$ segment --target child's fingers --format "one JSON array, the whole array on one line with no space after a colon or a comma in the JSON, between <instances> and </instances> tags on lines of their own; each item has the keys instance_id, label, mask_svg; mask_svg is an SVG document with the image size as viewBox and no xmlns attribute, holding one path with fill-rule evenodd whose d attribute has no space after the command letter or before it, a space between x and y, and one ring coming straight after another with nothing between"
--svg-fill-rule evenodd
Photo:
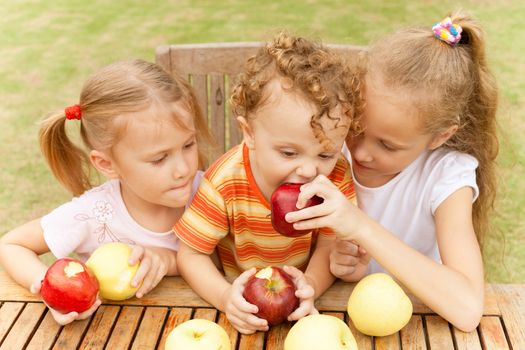
<instances>
[{"instance_id":1,"label":"child's fingers","mask_svg":"<svg viewBox=\"0 0 525 350\"><path fill-rule=\"evenodd\" d=\"M299 287L296 291L295 295L300 299L306 299L313 298L315 294L313 287L307 284L303 284L300 289Z\"/></svg>"},{"instance_id":2,"label":"child's fingers","mask_svg":"<svg viewBox=\"0 0 525 350\"><path fill-rule=\"evenodd\" d=\"M97 299L93 305L87 310L86 310L79 314L78 315L77 319L80 320L82 320L90 317L97 309L101 304L101 300L97 298Z\"/></svg>"},{"instance_id":3,"label":"child's fingers","mask_svg":"<svg viewBox=\"0 0 525 350\"><path fill-rule=\"evenodd\" d=\"M256 332L258 330L264 331L268 330L268 326L259 329L250 325L238 317L234 315L227 315L227 317L229 321L240 333L247 334L252 334Z\"/></svg>"},{"instance_id":4,"label":"child's fingers","mask_svg":"<svg viewBox=\"0 0 525 350\"><path fill-rule=\"evenodd\" d=\"M360 261L360 258L359 258L355 256L343 254L335 254L333 258L333 262L338 265L349 266L353 266L357 265Z\"/></svg>"},{"instance_id":5,"label":"child's fingers","mask_svg":"<svg viewBox=\"0 0 525 350\"><path fill-rule=\"evenodd\" d=\"M318 312L311 301L304 301L306 302L302 302L298 308L288 316L288 320L291 321L297 320L307 315L312 314L317 314Z\"/></svg>"},{"instance_id":6,"label":"child's fingers","mask_svg":"<svg viewBox=\"0 0 525 350\"><path fill-rule=\"evenodd\" d=\"M338 278L342 278L344 276L354 273L356 269L355 265L351 266L335 264L336 263L331 263L330 266L330 271L334 276Z\"/></svg>"},{"instance_id":7,"label":"child's fingers","mask_svg":"<svg viewBox=\"0 0 525 350\"><path fill-rule=\"evenodd\" d=\"M336 250L341 254L346 254L354 256L357 256L359 251L359 246L352 241L350 241L342 239L338 239L336 245Z\"/></svg>"},{"instance_id":8,"label":"child's fingers","mask_svg":"<svg viewBox=\"0 0 525 350\"><path fill-rule=\"evenodd\" d=\"M128 262L129 265L134 265L143 259L145 253L145 249L143 246L139 245L133 245L132 247L132 251L129 259Z\"/></svg>"},{"instance_id":9,"label":"child's fingers","mask_svg":"<svg viewBox=\"0 0 525 350\"><path fill-rule=\"evenodd\" d=\"M250 277L256 273L256 268L252 268L250 269L245 271L241 274L233 281L232 285L235 289L240 287L243 291L244 289L244 285L246 284Z\"/></svg>"},{"instance_id":10,"label":"child's fingers","mask_svg":"<svg viewBox=\"0 0 525 350\"><path fill-rule=\"evenodd\" d=\"M36 281L30 286L30 292L33 294L38 294L40 293L41 285L42 281L40 280Z\"/></svg>"},{"instance_id":11,"label":"child's fingers","mask_svg":"<svg viewBox=\"0 0 525 350\"><path fill-rule=\"evenodd\" d=\"M152 268L152 260L147 256L140 261L140 264L134 277L133 278L131 283L132 287L136 287L140 285L143 281L145 277Z\"/></svg>"},{"instance_id":12,"label":"child's fingers","mask_svg":"<svg viewBox=\"0 0 525 350\"><path fill-rule=\"evenodd\" d=\"M51 308L50 307L50 311L53 317L58 324L62 325L66 325L72 322L77 319L79 313L75 312L71 312L66 314L63 314Z\"/></svg>"}]
</instances>

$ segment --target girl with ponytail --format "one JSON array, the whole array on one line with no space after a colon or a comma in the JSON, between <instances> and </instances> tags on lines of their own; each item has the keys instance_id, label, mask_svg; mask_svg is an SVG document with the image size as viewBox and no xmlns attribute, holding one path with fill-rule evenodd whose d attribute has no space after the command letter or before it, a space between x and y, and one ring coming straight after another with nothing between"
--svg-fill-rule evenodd
<instances>
[{"instance_id":1,"label":"girl with ponytail","mask_svg":"<svg viewBox=\"0 0 525 350\"><path fill-rule=\"evenodd\" d=\"M172 76L155 64L141 60L134 60L115 63L102 68L91 76L84 85L78 103L50 115L43 121L40 131L40 143L43 154L56 178L75 198L42 217L16 228L0 239L0 262L13 279L37 294L47 269L38 256L49 251L59 259L75 252L84 262L96 248L106 243L121 242L133 246L129 264L141 263L131 284L139 287L135 296L141 297L155 287L164 276L178 274L176 256L179 243L171 228L181 216L199 184L202 174L198 169L200 160L198 142L208 134L194 94L186 81L178 76ZM82 313L72 312L65 315L51 308L51 313L58 323L64 324L90 316L101 303L97 300L91 308ZM81 145L77 145L66 131L66 124L79 123ZM90 172L93 168L109 180L101 185L93 187Z\"/></svg>"},{"instance_id":2,"label":"girl with ponytail","mask_svg":"<svg viewBox=\"0 0 525 350\"><path fill-rule=\"evenodd\" d=\"M495 161L498 151L496 132L497 88L486 62L484 34L477 22L464 13L457 12L433 26L401 30L374 44L366 55L365 106L359 134L348 134L346 155L351 162L359 209L350 203L322 178L304 186L298 208L304 199L317 195L326 199L322 205L289 214L289 221L296 222L296 230L327 226L333 228L341 239L332 247L330 269L334 275L348 281L357 281L367 273L388 272L429 307L460 329L470 331L476 328L482 315L484 294L484 273L480 246L489 229L489 216L493 207L496 190Z\"/></svg>"}]
</instances>

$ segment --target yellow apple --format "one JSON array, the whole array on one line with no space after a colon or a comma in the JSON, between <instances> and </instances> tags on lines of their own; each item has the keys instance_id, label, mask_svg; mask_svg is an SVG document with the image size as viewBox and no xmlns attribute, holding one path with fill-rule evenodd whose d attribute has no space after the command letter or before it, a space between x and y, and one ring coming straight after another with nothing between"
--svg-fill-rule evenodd
<instances>
[{"instance_id":1,"label":"yellow apple","mask_svg":"<svg viewBox=\"0 0 525 350\"><path fill-rule=\"evenodd\" d=\"M231 350L231 343L228 335L224 329L214 322L203 319L192 319L181 324L172 330L168 335L165 346L165 350Z\"/></svg>"},{"instance_id":2,"label":"yellow apple","mask_svg":"<svg viewBox=\"0 0 525 350\"><path fill-rule=\"evenodd\" d=\"M124 300L134 296L139 287L132 287L131 282L137 271L139 264L131 266L128 263L131 253L131 247L122 243L115 242L105 244L96 249L87 261L86 265L95 275L99 283L100 289L100 296L106 299L115 300Z\"/></svg>"},{"instance_id":3,"label":"yellow apple","mask_svg":"<svg viewBox=\"0 0 525 350\"><path fill-rule=\"evenodd\" d=\"M321 349L340 350L357 350L357 344L353 335L349 328L343 321L336 317L328 315L319 314L317 315L311 315L301 318L290 330L286 337L284 345L284 350L317 350Z\"/></svg>"},{"instance_id":4,"label":"yellow apple","mask_svg":"<svg viewBox=\"0 0 525 350\"><path fill-rule=\"evenodd\" d=\"M411 301L400 286L388 275L384 273L377 273L366 276L355 287L348 301L348 313L355 327L361 332L367 335L374 336L386 336L397 332L407 324L411 317L413 309Z\"/></svg>"}]
</instances>

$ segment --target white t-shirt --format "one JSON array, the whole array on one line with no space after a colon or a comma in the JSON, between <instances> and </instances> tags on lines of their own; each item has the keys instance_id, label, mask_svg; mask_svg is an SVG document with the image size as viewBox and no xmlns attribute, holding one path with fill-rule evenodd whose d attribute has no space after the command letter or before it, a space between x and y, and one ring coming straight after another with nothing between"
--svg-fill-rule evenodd
<instances>
[{"instance_id":1,"label":"white t-shirt","mask_svg":"<svg viewBox=\"0 0 525 350\"><path fill-rule=\"evenodd\" d=\"M41 225L46 243L55 257L60 258L65 257L74 252L78 254L81 261L86 261L94 250L102 244L112 242L120 242L128 244L140 244L146 246L155 246L178 250L179 242L172 230L161 233L151 231L143 227L134 220L129 213L121 196L119 180L111 180L88 191L55 209L41 218ZM202 179L203 172L198 171L193 181L191 195L186 208L188 207Z\"/></svg>"},{"instance_id":2,"label":"white t-shirt","mask_svg":"<svg viewBox=\"0 0 525 350\"><path fill-rule=\"evenodd\" d=\"M421 155L399 174L383 186L372 188L365 187L358 182L353 174L359 207L371 217L404 242L437 262L441 262L436 236L434 218L435 211L446 198L459 189L467 186L472 188L474 193L473 202L477 198L479 191L476 181L476 170L478 163L476 159L470 155L441 148L429 152L425 152ZM382 272L386 271L372 258L368 269L368 273ZM343 153L351 163L351 156L345 145Z\"/></svg>"}]
</instances>

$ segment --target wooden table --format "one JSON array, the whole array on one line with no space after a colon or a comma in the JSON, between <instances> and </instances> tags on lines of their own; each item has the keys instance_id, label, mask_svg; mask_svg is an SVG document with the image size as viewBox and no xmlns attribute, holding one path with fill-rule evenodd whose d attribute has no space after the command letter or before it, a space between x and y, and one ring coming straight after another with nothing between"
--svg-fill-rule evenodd
<instances>
[{"instance_id":1,"label":"wooden table","mask_svg":"<svg viewBox=\"0 0 525 350\"><path fill-rule=\"evenodd\" d=\"M225 329L230 337L233 349L282 349L283 343L291 324L286 324L274 327L267 333L258 333L248 336L238 334L229 323L224 315L196 296L183 280L175 277L165 278L157 288L141 300L135 298L122 302L108 302L103 304L91 318L62 327L55 322L43 304L34 296L16 284L5 273L0 271L0 349L116 349L162 349L167 335L176 325L192 318L203 318L215 321ZM352 284L337 282L315 303L321 312L333 315L347 321L361 349L525 349L525 285L487 285L484 315L476 332L466 333L457 330L414 298L414 313L408 325L395 335L384 337L367 337L355 330L345 311L348 297L353 288Z\"/></svg>"}]
</instances>

